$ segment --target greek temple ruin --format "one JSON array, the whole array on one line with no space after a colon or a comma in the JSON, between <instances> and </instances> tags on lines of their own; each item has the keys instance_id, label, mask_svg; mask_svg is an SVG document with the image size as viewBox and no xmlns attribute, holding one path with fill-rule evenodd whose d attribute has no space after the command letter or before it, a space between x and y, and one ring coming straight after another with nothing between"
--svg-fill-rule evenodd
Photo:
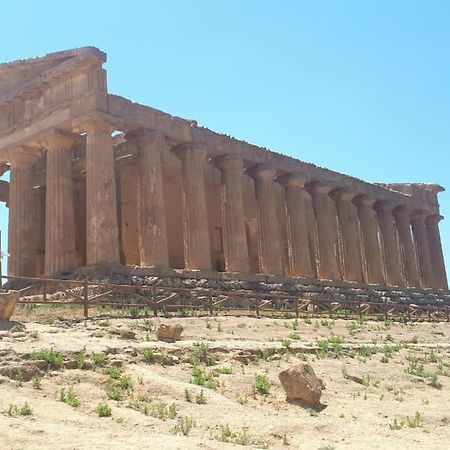
<instances>
[{"instance_id":1,"label":"greek temple ruin","mask_svg":"<svg viewBox=\"0 0 450 450\"><path fill-rule=\"evenodd\" d=\"M87 266L106 264L141 267L162 271L199 271L207 278L208 273L255 274L330 280L390 286L431 288L435 290L448 290L439 230L440 214L437 195L444 189L439 185L411 183L373 184L277 153L212 131L196 123L108 93L105 68L106 54L94 47L86 47L0 65L0 176L10 171L9 181L0 181L0 198L9 208L8 275L28 277L57 276Z\"/></svg>"}]
</instances>

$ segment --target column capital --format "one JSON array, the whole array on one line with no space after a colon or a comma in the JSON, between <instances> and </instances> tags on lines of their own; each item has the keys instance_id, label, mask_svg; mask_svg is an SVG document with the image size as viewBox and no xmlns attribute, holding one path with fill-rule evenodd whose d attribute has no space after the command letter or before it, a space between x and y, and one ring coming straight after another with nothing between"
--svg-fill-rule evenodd
<instances>
[{"instance_id":1,"label":"column capital","mask_svg":"<svg viewBox=\"0 0 450 450\"><path fill-rule=\"evenodd\" d=\"M342 188L338 188L333 190L329 193L329 194L332 199L336 201L342 201L351 202L358 194L351 192L348 191Z\"/></svg>"},{"instance_id":2,"label":"column capital","mask_svg":"<svg viewBox=\"0 0 450 450\"><path fill-rule=\"evenodd\" d=\"M413 220L424 220L428 217L429 213L428 211L424 210L416 210L412 212L410 217L412 221Z\"/></svg>"},{"instance_id":3,"label":"column capital","mask_svg":"<svg viewBox=\"0 0 450 450\"><path fill-rule=\"evenodd\" d=\"M183 159L187 157L187 156L196 158L201 159L205 159L208 154L208 148L205 144L199 143L189 142L185 142L187 143L180 144L176 146L172 149L173 152L178 158Z\"/></svg>"},{"instance_id":4,"label":"column capital","mask_svg":"<svg viewBox=\"0 0 450 450\"><path fill-rule=\"evenodd\" d=\"M425 220L426 220L426 223L438 223L445 218L442 215L438 214L431 214L433 215L429 215Z\"/></svg>"},{"instance_id":5,"label":"column capital","mask_svg":"<svg viewBox=\"0 0 450 450\"><path fill-rule=\"evenodd\" d=\"M374 209L378 212L383 212L392 213L393 209L397 207L397 204L396 204L390 200L378 200L374 205Z\"/></svg>"},{"instance_id":6,"label":"column capital","mask_svg":"<svg viewBox=\"0 0 450 450\"><path fill-rule=\"evenodd\" d=\"M306 187L307 190L311 193L329 194L332 189L333 191L333 186L326 185L321 182L315 181L314 182L308 183Z\"/></svg>"},{"instance_id":7,"label":"column capital","mask_svg":"<svg viewBox=\"0 0 450 450\"><path fill-rule=\"evenodd\" d=\"M14 164L25 165L23 166L33 165L38 162L42 155L42 151L38 150L26 146L22 146L11 150L7 152L7 157L10 162Z\"/></svg>"},{"instance_id":8,"label":"column capital","mask_svg":"<svg viewBox=\"0 0 450 450\"><path fill-rule=\"evenodd\" d=\"M226 170L230 170L243 171L244 165L243 158L237 156L233 154L222 155L217 157L213 159L214 164L220 169Z\"/></svg>"},{"instance_id":9,"label":"column capital","mask_svg":"<svg viewBox=\"0 0 450 450\"><path fill-rule=\"evenodd\" d=\"M296 172L294 173L290 173L282 175L277 178L277 182L278 182L286 188L290 187L297 188L302 188L305 184L306 180L306 176L302 174Z\"/></svg>"},{"instance_id":10,"label":"column capital","mask_svg":"<svg viewBox=\"0 0 450 450\"><path fill-rule=\"evenodd\" d=\"M46 136L39 140L39 142L46 150L61 149L69 150L78 142L82 141L82 137L80 135L73 133L55 129L50 131Z\"/></svg>"},{"instance_id":11,"label":"column capital","mask_svg":"<svg viewBox=\"0 0 450 450\"><path fill-rule=\"evenodd\" d=\"M276 174L276 169L272 166L269 164L262 163L264 164L259 164L248 169L247 172L250 177L257 179L268 179L273 180Z\"/></svg>"},{"instance_id":12,"label":"column capital","mask_svg":"<svg viewBox=\"0 0 450 450\"><path fill-rule=\"evenodd\" d=\"M160 142L166 142L166 136L161 132L154 130L146 128L139 128L128 132L125 135L125 139L136 145L143 145L149 142L159 141Z\"/></svg>"},{"instance_id":13,"label":"column capital","mask_svg":"<svg viewBox=\"0 0 450 450\"><path fill-rule=\"evenodd\" d=\"M374 204L376 201L377 200L372 198L365 196L367 195L358 195L353 199L353 203L358 206L363 206L369 208L371 208Z\"/></svg>"},{"instance_id":14,"label":"column capital","mask_svg":"<svg viewBox=\"0 0 450 450\"><path fill-rule=\"evenodd\" d=\"M411 211L409 206L401 205L400 206L396 206L392 211L392 213L396 216L401 217L405 217L410 218Z\"/></svg>"},{"instance_id":15,"label":"column capital","mask_svg":"<svg viewBox=\"0 0 450 450\"><path fill-rule=\"evenodd\" d=\"M98 113L92 113L74 120L72 124L73 129L77 132L96 133L94 132L107 133L111 134L115 130L123 128L123 120L118 117L113 116L105 113Z\"/></svg>"}]
</instances>

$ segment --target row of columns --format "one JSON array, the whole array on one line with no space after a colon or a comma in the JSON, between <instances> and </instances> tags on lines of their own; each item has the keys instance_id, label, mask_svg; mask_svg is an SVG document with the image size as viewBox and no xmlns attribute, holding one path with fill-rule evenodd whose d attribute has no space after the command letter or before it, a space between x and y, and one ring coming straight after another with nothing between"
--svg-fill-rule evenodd
<instances>
[{"instance_id":1,"label":"row of columns","mask_svg":"<svg viewBox=\"0 0 450 450\"><path fill-rule=\"evenodd\" d=\"M260 273L283 275L283 249L276 209L275 181L284 187L289 261L289 275L312 277L316 274L321 278L383 284L447 288L437 217L421 212L410 213L407 209L311 181L296 172L278 177L272 166L260 164L245 171L254 179L258 216L258 255ZM111 135L114 127L101 118L86 124L87 250L87 263L119 262L119 242L113 145ZM45 139L42 144L47 151L47 172L45 240L45 273L50 274L73 269L76 265L73 191L71 167L73 141L67 136L56 133ZM171 148L163 133L140 129L125 135L138 149L138 231L141 266L169 266L162 177L161 154ZM190 269L212 269L206 200L205 169L208 158L208 148L188 143L176 146L173 150L182 162L183 194L183 223L185 268ZM10 230L10 274L32 276L29 240L35 218L33 199L33 179L32 166L36 161L35 153L22 150L11 157ZM225 155L211 160L222 173L222 207L225 264L227 272L249 272L249 260L242 189L242 180L245 169L243 159L232 155ZM311 233L306 212L308 200L312 205L315 227L315 252L311 251L308 237Z\"/></svg>"}]
</instances>

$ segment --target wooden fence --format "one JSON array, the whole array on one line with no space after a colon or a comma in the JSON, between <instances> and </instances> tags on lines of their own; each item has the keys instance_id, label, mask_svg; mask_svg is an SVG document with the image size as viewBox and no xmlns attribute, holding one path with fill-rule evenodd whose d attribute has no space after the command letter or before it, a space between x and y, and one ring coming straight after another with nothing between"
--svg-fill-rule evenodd
<instances>
[{"instance_id":1,"label":"wooden fence","mask_svg":"<svg viewBox=\"0 0 450 450\"><path fill-rule=\"evenodd\" d=\"M183 309L194 310L207 314L228 313L243 311L254 313L259 318L263 312L271 315L300 316L359 317L378 317L385 320L397 319L404 320L425 320L450 321L450 306L421 305L397 303L385 299L379 302L366 302L355 300L335 301L309 298L278 293L269 293L246 290L227 291L195 287L191 288L180 288L155 285L133 285L115 284L103 282L21 277L0 276L8 284L29 284L20 290L21 296L19 304L67 305L72 304L83 306L84 317L89 318L89 308L104 306L144 308L151 311L156 316L161 313L179 311Z\"/></svg>"}]
</instances>

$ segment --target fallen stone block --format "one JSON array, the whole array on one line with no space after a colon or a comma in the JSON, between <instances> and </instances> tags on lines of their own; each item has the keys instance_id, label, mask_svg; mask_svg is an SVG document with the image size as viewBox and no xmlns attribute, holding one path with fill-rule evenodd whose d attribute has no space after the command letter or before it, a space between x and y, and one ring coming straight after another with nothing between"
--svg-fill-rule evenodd
<instances>
[{"instance_id":1,"label":"fallen stone block","mask_svg":"<svg viewBox=\"0 0 450 450\"><path fill-rule=\"evenodd\" d=\"M308 406L314 407L318 405L321 397L322 391L325 387L323 381L316 376L311 366L306 363L301 363L279 373L279 379L286 393L287 400L301 400Z\"/></svg>"}]
</instances>

